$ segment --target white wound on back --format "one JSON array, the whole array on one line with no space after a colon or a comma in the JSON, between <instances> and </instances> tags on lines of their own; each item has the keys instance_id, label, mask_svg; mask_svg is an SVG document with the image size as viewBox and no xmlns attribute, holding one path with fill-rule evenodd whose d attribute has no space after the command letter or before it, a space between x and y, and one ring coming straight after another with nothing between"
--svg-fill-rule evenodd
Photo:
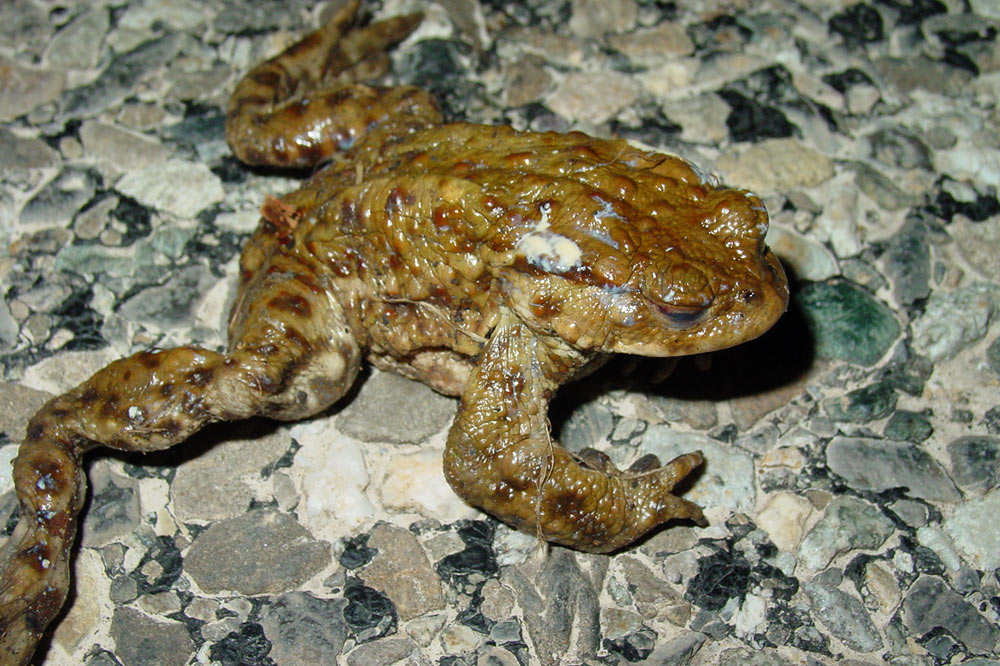
<instances>
[{"instance_id":1,"label":"white wound on back","mask_svg":"<svg viewBox=\"0 0 1000 666\"><path fill-rule=\"evenodd\" d=\"M540 207L541 218L528 233L523 236L518 242L517 249L525 258L528 263L549 273L563 273L580 266L582 252L577 244L568 237L550 231L549 215L551 208L550 203L544 203Z\"/></svg>"}]
</instances>

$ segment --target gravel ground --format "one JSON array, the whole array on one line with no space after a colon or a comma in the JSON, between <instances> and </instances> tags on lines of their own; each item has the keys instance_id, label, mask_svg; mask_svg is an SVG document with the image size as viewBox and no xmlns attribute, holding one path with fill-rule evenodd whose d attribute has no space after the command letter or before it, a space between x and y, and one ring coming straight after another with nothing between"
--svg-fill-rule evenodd
<instances>
[{"instance_id":1,"label":"gravel ground","mask_svg":"<svg viewBox=\"0 0 1000 666\"><path fill-rule=\"evenodd\" d=\"M92 492L75 561L75 594L46 648L44 664L396 664L484 665L547 664L1000 664L1000 526L1000 341L994 315L1000 307L1000 40L1000 6L993 0L752 1L572 0L398 2L368 3L378 17L423 8L422 28L393 54L395 79L431 88L450 118L615 136L683 156L764 198L773 221L769 242L790 271L793 299L786 317L761 340L706 358L682 360L668 380L654 362L624 358L561 393L551 416L567 448L598 445L616 462L702 449L710 462L686 495L706 507L710 527L674 526L611 558L547 548L462 504L443 483L439 456L456 404L419 385L376 371L328 415L298 425L256 422L210 430L181 448L148 458L98 453L88 458ZM294 177L244 168L230 156L223 139L223 107L238 76L318 22L324 7L303 2L210 0L56 2L9 0L0 5L0 351L4 381L0 386L0 508L8 536L17 517L8 468L32 411L113 359L144 347L193 343L219 349L241 243L253 228L264 196L295 188Z\"/></svg>"}]
</instances>

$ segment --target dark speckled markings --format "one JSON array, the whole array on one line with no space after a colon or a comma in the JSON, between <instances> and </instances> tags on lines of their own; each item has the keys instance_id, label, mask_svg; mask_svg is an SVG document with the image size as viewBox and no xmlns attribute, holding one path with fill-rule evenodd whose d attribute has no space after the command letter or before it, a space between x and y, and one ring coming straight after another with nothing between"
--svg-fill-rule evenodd
<instances>
[{"instance_id":1,"label":"dark speckled markings","mask_svg":"<svg viewBox=\"0 0 1000 666\"><path fill-rule=\"evenodd\" d=\"M702 521L701 508L672 494L673 486L703 461L699 452L683 455L661 467L655 458L622 472L596 453L573 457L550 437L546 408L559 386L613 352L673 356L721 349L762 334L782 314L788 298L781 266L763 244L768 219L760 200L748 192L714 187L681 159L636 149L625 142L460 123L445 125L430 95L414 87L378 88L355 82L384 68L386 49L406 36L420 20L412 14L349 30L359 3L350 1L326 26L250 73L237 85L228 109L226 135L236 155L247 162L310 167L340 150L342 157L316 172L297 192L264 203L261 223L241 255L239 288L229 321L229 347L225 353L190 347L142 352L107 366L78 387L52 400L33 417L13 468L22 517L10 541L0 589L0 663L25 664L68 593L70 555L85 487L81 456L98 444L140 453L172 447L209 423L258 415L294 420L318 413L345 394L357 375L363 354L374 363L462 398L443 456L446 477L459 495L508 523L550 541L598 553L625 547L647 531L676 518Z\"/></svg>"}]
</instances>

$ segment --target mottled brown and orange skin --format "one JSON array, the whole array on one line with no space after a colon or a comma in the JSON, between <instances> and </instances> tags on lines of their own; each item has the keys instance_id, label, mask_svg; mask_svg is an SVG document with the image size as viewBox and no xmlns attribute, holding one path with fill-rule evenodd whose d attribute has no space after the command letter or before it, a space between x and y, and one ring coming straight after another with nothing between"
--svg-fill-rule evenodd
<instances>
[{"instance_id":1,"label":"mottled brown and orange skin","mask_svg":"<svg viewBox=\"0 0 1000 666\"><path fill-rule=\"evenodd\" d=\"M575 458L550 438L546 407L559 386L613 352L665 357L721 349L755 337L769 328L785 309L788 289L780 265L763 244L768 219L760 200L745 191L716 188L680 159L578 134L533 133L464 123L444 125L431 97L417 88L377 88L354 82L363 75L385 71L385 50L408 34L420 19L411 15L352 30L353 1L323 28L244 77L229 106L226 138L243 161L301 167L337 155L294 193L264 203L261 224L242 252L240 289L230 319L227 353L188 347L145 352L111 364L80 386L48 403L31 421L14 470L22 517L8 547L9 562L0 585L0 663L27 663L41 634L63 603L69 580L69 553L85 488L81 457L99 444L129 451L153 451L177 444L208 423L264 415L281 419L299 419L325 410L350 388L363 358L462 398L444 453L445 476L459 495L510 524L552 542L599 553L619 549L671 518L703 519L699 507L670 493L675 484L703 461L696 452L662 465L648 457L622 472L594 450Z\"/></svg>"}]
</instances>

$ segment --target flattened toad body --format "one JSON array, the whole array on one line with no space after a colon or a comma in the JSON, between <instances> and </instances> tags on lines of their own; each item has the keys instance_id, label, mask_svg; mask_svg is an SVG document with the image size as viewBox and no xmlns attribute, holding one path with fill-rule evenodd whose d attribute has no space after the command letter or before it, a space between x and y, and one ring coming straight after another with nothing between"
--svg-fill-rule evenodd
<instances>
[{"instance_id":1,"label":"flattened toad body","mask_svg":"<svg viewBox=\"0 0 1000 666\"><path fill-rule=\"evenodd\" d=\"M761 202L749 192L714 187L679 159L580 134L533 133L464 123L444 124L430 96L415 87L381 89L349 81L414 28L420 18L402 17L350 30L357 3L350 3L328 25L246 76L230 101L226 138L243 161L303 167L340 153L297 191L264 205L262 222L241 256L241 285L232 313L226 354L191 347L145 352L112 364L80 386L48 403L32 420L14 468L22 518L11 541L11 559L0 589L0 625L5 663L24 663L67 594L69 556L85 482L80 463L84 451L99 445L144 452L178 444L209 422L265 415L281 419L303 418L326 409L349 389L364 358L461 398L444 454L445 477L460 496L502 520L546 540L590 551L611 552L674 517L702 521L700 508L670 493L675 484L701 463L700 453L687 454L663 466L648 458L622 472L594 451L574 458L551 439L545 411L557 387L613 352L669 357L721 349L758 336L786 309L787 287L780 265L763 243L768 218Z\"/></svg>"}]
</instances>

